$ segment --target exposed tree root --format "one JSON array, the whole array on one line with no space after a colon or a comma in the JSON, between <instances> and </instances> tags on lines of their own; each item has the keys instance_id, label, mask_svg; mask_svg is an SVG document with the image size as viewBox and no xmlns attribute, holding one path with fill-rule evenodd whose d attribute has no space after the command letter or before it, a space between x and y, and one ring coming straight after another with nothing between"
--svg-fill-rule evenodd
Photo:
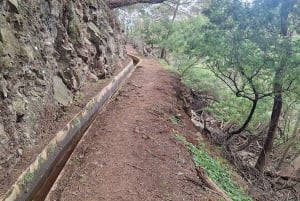
<instances>
[{"instance_id":1,"label":"exposed tree root","mask_svg":"<svg viewBox=\"0 0 300 201\"><path fill-rule=\"evenodd\" d=\"M218 195L222 196L225 200L226 201L231 201L233 200L229 198L224 191L219 188L208 176L201 167L196 167L195 170L196 168L197 175L202 182L206 185L207 185L207 187L215 191Z\"/></svg>"}]
</instances>

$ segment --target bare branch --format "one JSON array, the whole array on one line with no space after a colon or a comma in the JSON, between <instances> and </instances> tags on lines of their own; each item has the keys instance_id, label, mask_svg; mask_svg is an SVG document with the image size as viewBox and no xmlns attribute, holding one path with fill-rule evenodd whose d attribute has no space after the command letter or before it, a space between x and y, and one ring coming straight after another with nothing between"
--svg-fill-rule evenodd
<instances>
[{"instance_id":1,"label":"bare branch","mask_svg":"<svg viewBox=\"0 0 300 201\"><path fill-rule=\"evenodd\" d=\"M151 3L149 4L161 3L165 1L166 0L106 0L107 5L112 9L117 8L133 5L139 3Z\"/></svg>"}]
</instances>

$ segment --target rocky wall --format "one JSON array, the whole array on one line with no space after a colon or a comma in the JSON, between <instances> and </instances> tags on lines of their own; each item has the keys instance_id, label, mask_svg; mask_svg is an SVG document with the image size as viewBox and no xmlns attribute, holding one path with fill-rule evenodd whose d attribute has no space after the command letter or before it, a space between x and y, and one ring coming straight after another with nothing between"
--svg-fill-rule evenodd
<instances>
[{"instance_id":1,"label":"rocky wall","mask_svg":"<svg viewBox=\"0 0 300 201\"><path fill-rule=\"evenodd\" d=\"M31 146L37 143L38 136L39 120L47 108L53 108L58 109L62 106L67 106L71 104L76 93L91 80L104 79L111 76L117 68L121 68L121 61L127 57L124 51L124 42L119 25L111 11L102 0L0 0L0 183L6 176L8 170L15 166L22 154L25 147ZM55 118L55 111L51 117Z\"/></svg>"}]
</instances>

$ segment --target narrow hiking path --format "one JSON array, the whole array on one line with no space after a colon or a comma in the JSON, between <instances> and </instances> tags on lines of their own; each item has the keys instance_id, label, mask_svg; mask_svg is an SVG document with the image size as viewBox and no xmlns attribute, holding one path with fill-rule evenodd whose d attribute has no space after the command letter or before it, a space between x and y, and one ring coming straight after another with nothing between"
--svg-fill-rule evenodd
<instances>
[{"instance_id":1,"label":"narrow hiking path","mask_svg":"<svg viewBox=\"0 0 300 201\"><path fill-rule=\"evenodd\" d=\"M217 200L217 197L207 193L197 182L199 183L190 154L176 138L174 133L178 132L185 135L189 140L195 140L197 131L183 110L181 103L177 97L175 88L178 83L176 77L167 71L155 60L143 58L143 62L136 70L131 77L114 98L98 116L73 154L53 189L48 196L47 200L77 201L81 200L98 201L104 200L137 201L171 200L176 201L191 200ZM179 117L181 122L173 123L170 119L175 116Z\"/></svg>"}]
</instances>

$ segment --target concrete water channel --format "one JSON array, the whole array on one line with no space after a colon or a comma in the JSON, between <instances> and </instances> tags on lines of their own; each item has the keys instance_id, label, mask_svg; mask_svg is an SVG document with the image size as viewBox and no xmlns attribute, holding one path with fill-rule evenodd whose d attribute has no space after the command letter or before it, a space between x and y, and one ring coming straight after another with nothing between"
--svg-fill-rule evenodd
<instances>
[{"instance_id":1,"label":"concrete water channel","mask_svg":"<svg viewBox=\"0 0 300 201\"><path fill-rule=\"evenodd\" d=\"M38 156L34 162L22 173L6 194L1 200L6 201L41 201L45 199L52 186L55 182L75 148L86 131L95 119L98 113L117 91L128 78L141 61L139 57L133 55L129 55L131 58L131 62L117 75L113 78L111 82L107 85L94 97L88 102L81 112L74 116L74 118L61 129Z\"/></svg>"}]
</instances>

